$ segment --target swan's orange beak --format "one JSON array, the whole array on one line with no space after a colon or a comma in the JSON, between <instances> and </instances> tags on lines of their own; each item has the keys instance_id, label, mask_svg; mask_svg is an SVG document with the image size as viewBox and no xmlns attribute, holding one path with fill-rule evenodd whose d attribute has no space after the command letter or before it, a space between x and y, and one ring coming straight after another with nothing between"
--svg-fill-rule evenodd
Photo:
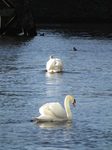
<instances>
[{"instance_id":1,"label":"swan's orange beak","mask_svg":"<svg viewBox=\"0 0 112 150\"><path fill-rule=\"evenodd\" d=\"M76 100L74 98L73 106L75 107Z\"/></svg>"}]
</instances>

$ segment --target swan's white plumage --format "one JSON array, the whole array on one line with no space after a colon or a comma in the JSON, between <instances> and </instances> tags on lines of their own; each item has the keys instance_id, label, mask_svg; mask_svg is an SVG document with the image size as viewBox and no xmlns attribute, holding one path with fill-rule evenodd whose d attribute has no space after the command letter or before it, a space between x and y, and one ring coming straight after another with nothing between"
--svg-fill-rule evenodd
<instances>
[{"instance_id":1,"label":"swan's white plumage","mask_svg":"<svg viewBox=\"0 0 112 150\"><path fill-rule=\"evenodd\" d=\"M41 115L48 115L52 117L65 118L67 118L66 112L62 106L57 102L58 103L53 102L55 103L50 103L44 104L44 105L40 107L39 111Z\"/></svg>"},{"instance_id":2,"label":"swan's white plumage","mask_svg":"<svg viewBox=\"0 0 112 150\"><path fill-rule=\"evenodd\" d=\"M46 70L49 72L61 72L63 68L63 65L61 59L56 58L52 58L54 57L52 56L51 55L49 60L46 64Z\"/></svg>"},{"instance_id":3,"label":"swan's white plumage","mask_svg":"<svg viewBox=\"0 0 112 150\"><path fill-rule=\"evenodd\" d=\"M48 103L47 103L40 107L39 112L40 112L40 116L36 118L36 120L41 122L42 121L65 121L71 119L72 119L71 111L70 110L69 101L71 101L74 105L74 97L69 95L67 95L65 99L65 110L58 102Z\"/></svg>"}]
</instances>

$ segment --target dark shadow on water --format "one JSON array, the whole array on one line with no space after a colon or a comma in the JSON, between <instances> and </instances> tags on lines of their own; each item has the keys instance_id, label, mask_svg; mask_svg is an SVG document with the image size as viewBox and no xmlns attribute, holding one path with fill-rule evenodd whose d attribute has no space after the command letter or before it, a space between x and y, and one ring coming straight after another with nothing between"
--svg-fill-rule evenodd
<instances>
[{"instance_id":1,"label":"dark shadow on water","mask_svg":"<svg viewBox=\"0 0 112 150\"><path fill-rule=\"evenodd\" d=\"M28 37L22 36L24 37L16 36L0 36L0 45L6 45L4 46L9 45L15 45L15 46L20 44L20 45L26 42L32 41L31 40L35 37Z\"/></svg>"},{"instance_id":2,"label":"dark shadow on water","mask_svg":"<svg viewBox=\"0 0 112 150\"><path fill-rule=\"evenodd\" d=\"M44 75L49 78L50 77L59 77L63 75L64 74L82 74L82 72L76 72L75 70L71 71L67 70L69 71L66 70L62 71L59 73L49 73L45 70L44 70L41 72L46 74Z\"/></svg>"},{"instance_id":3,"label":"dark shadow on water","mask_svg":"<svg viewBox=\"0 0 112 150\"><path fill-rule=\"evenodd\" d=\"M82 72L79 72L74 70L72 71L63 71L63 73L68 74L82 74Z\"/></svg>"},{"instance_id":4,"label":"dark shadow on water","mask_svg":"<svg viewBox=\"0 0 112 150\"><path fill-rule=\"evenodd\" d=\"M112 24L106 23L67 23L65 24L38 24L37 31L40 30L42 30L44 33L44 30L50 31L50 33L54 33L55 34L57 33L61 35L65 38L69 38L70 36L74 36L83 37L81 38L86 37L96 38L100 39L99 38L103 39L106 38L111 39L112 37L112 27L111 29Z\"/></svg>"}]
</instances>

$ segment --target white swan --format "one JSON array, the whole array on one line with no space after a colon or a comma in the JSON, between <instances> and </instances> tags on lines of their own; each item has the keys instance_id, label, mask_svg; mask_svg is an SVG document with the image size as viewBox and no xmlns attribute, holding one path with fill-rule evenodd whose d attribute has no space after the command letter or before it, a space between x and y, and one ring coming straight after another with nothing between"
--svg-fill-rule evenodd
<instances>
[{"instance_id":1,"label":"white swan","mask_svg":"<svg viewBox=\"0 0 112 150\"><path fill-rule=\"evenodd\" d=\"M38 122L57 122L71 120L72 118L71 109L70 111L70 106L69 102L71 101L73 104L75 108L75 104L76 102L73 96L71 95L67 95L65 98L64 104L65 108L65 109L57 102L50 103L44 104L44 105L40 107L39 111L41 115L39 117L35 118L35 121Z\"/></svg>"},{"instance_id":2,"label":"white swan","mask_svg":"<svg viewBox=\"0 0 112 150\"><path fill-rule=\"evenodd\" d=\"M51 55L49 60L46 64L46 68L47 72L51 73L55 72L53 73L60 72L61 72L63 68L63 65L61 60L57 58L53 58L53 55L52 57Z\"/></svg>"}]
</instances>

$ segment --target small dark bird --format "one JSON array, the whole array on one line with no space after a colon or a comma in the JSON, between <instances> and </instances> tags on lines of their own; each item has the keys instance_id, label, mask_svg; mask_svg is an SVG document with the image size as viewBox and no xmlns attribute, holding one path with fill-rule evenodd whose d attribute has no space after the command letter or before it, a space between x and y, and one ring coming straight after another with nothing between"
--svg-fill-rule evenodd
<instances>
[{"instance_id":1,"label":"small dark bird","mask_svg":"<svg viewBox=\"0 0 112 150\"><path fill-rule=\"evenodd\" d=\"M40 33L40 36L44 36L44 33Z\"/></svg>"},{"instance_id":2,"label":"small dark bird","mask_svg":"<svg viewBox=\"0 0 112 150\"><path fill-rule=\"evenodd\" d=\"M77 50L74 46L73 49L73 51L76 51Z\"/></svg>"}]
</instances>

